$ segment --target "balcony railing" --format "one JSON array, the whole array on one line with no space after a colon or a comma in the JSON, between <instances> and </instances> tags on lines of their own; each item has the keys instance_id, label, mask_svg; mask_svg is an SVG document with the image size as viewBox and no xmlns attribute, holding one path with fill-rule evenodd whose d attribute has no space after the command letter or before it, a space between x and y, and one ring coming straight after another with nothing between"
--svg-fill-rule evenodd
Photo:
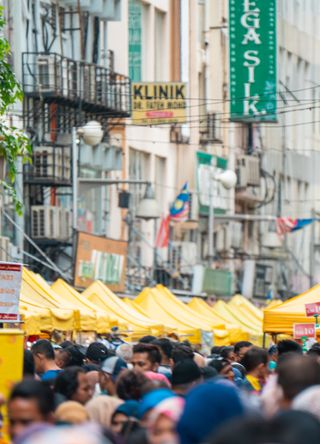
<instances>
[{"instance_id":1,"label":"balcony railing","mask_svg":"<svg viewBox=\"0 0 320 444\"><path fill-rule=\"evenodd\" d=\"M27 52L22 54L23 78L23 84L24 92L27 97L32 97L41 99L48 102L59 102L68 103L69 106L78 107L85 111L92 112L108 111L111 117L128 117L131 113L131 83L129 78L104 67L93 64L73 60L55 53L45 54L46 53Z\"/></svg>"}]
</instances>

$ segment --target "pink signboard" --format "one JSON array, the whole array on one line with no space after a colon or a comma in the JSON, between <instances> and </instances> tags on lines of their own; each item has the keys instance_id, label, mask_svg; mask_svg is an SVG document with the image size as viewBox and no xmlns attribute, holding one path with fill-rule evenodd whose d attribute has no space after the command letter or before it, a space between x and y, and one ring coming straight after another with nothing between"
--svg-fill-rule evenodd
<instances>
[{"instance_id":1,"label":"pink signboard","mask_svg":"<svg viewBox=\"0 0 320 444\"><path fill-rule=\"evenodd\" d=\"M307 317L318 315L320 315L320 302L314 302L316 303L305 304L305 308Z\"/></svg>"},{"instance_id":2,"label":"pink signboard","mask_svg":"<svg viewBox=\"0 0 320 444\"><path fill-rule=\"evenodd\" d=\"M293 327L293 335L294 339L301 339L302 337L311 338L315 338L316 332L315 328L315 324L311 323L303 323L301 324L294 324Z\"/></svg>"}]
</instances>

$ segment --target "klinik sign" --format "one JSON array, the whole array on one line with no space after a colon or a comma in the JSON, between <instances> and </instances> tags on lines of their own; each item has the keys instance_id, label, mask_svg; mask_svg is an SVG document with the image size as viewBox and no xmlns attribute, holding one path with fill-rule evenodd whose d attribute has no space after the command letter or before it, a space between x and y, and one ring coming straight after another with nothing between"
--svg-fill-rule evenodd
<instances>
[{"instance_id":1,"label":"klinik sign","mask_svg":"<svg viewBox=\"0 0 320 444\"><path fill-rule=\"evenodd\" d=\"M276 89L277 85L276 62L276 0L229 0L229 9L230 23L229 27L230 37L230 86L231 120L237 121L256 122L262 121L273 122L277 120L277 103Z\"/></svg>"}]
</instances>

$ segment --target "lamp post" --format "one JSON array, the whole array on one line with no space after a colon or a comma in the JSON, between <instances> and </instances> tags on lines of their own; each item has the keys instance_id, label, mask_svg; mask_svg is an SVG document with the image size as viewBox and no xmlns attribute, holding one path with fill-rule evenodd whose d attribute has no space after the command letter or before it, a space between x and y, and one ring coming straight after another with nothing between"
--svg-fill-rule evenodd
<instances>
[{"instance_id":1,"label":"lamp post","mask_svg":"<svg viewBox=\"0 0 320 444\"><path fill-rule=\"evenodd\" d=\"M210 267L213 261L215 253L214 248L214 197L212 192L212 188L210 185L209 198L209 204L208 227L208 264ZM237 177L235 173L231 170L227 170L219 174L211 176L211 181L216 180L214 181L220 182L226 189L230 189L235 187L237 181Z\"/></svg>"},{"instance_id":2,"label":"lamp post","mask_svg":"<svg viewBox=\"0 0 320 444\"><path fill-rule=\"evenodd\" d=\"M78 211L78 184L79 180L78 169L79 149L78 142L78 138L82 138L87 145L94 146L98 145L102 141L103 137L103 131L100 123L95 121L89 121L85 126L78 128L72 128L72 177L73 199L73 208L72 227L75 234L78 227L78 219L77 215Z\"/></svg>"}]
</instances>

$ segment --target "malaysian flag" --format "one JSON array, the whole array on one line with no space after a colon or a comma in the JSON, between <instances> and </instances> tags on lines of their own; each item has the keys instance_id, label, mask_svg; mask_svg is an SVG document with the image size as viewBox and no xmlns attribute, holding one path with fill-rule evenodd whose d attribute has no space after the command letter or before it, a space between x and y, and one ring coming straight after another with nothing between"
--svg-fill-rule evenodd
<instances>
[{"instance_id":1,"label":"malaysian flag","mask_svg":"<svg viewBox=\"0 0 320 444\"><path fill-rule=\"evenodd\" d=\"M288 233L299 230L310 224L315 220L314 218L304 219L295 219L288 217L278 217L276 220L276 229L278 236L282 236Z\"/></svg>"},{"instance_id":2,"label":"malaysian flag","mask_svg":"<svg viewBox=\"0 0 320 444\"><path fill-rule=\"evenodd\" d=\"M176 198L173 204L170 209L170 219L177 222L183 222L189 219L189 214L190 202L189 204L190 196L188 182L186 182L183 186L179 194Z\"/></svg>"}]
</instances>

